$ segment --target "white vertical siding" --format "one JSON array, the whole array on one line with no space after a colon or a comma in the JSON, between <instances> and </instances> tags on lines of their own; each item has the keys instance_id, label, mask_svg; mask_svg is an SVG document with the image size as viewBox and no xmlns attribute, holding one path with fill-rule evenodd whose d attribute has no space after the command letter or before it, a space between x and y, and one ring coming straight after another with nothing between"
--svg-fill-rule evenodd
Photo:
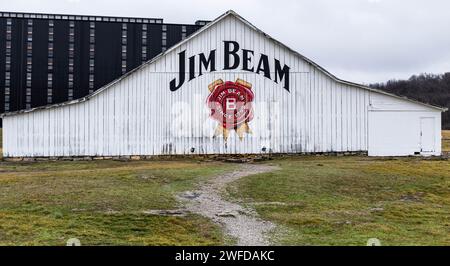
<instances>
[{"instance_id":1,"label":"white vertical siding","mask_svg":"<svg viewBox=\"0 0 450 266\"><path fill-rule=\"evenodd\" d=\"M369 111L368 127L370 132L368 140L368 153L372 156L382 156L391 155L402 156L419 154L426 155L441 155L441 112L431 108L411 102L380 94L371 93ZM435 143L433 151L422 151L421 138L421 118L434 118L434 138L433 142Z\"/></svg>"},{"instance_id":2,"label":"white vertical siding","mask_svg":"<svg viewBox=\"0 0 450 266\"><path fill-rule=\"evenodd\" d=\"M264 146L268 151L280 153L368 151L368 111L370 102L374 101L367 90L337 82L290 50L263 35L233 16L226 16L209 28L152 63L134 72L86 101L4 117L4 156L98 156L182 154L191 154L191 148L195 148L194 154L261 153ZM242 141L232 132L227 142L221 137L211 138L217 122L209 118L209 111L204 103L209 93L208 85L218 78L234 81L239 77L253 84L255 117L249 124L254 134L244 136ZM289 93L279 84L260 75L240 70L222 71L223 61L223 40L237 41L241 47L255 50L254 64L260 53L268 55L271 69L274 76L274 57L290 67L291 88ZM178 53L186 49L186 57L203 52L207 53L215 48L217 72L209 72L189 82L175 92L169 91L169 81L178 75Z\"/></svg>"}]
</instances>

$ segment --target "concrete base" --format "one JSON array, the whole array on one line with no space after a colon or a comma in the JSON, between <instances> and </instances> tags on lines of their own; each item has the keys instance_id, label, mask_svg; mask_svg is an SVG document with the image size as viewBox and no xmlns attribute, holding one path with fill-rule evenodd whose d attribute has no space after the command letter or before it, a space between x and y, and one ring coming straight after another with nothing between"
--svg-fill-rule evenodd
<instances>
[{"instance_id":1,"label":"concrete base","mask_svg":"<svg viewBox=\"0 0 450 266\"><path fill-rule=\"evenodd\" d=\"M158 155L154 156L148 155L135 155L113 156L84 156L44 157L3 157L4 161L16 162L51 161L81 161L104 160L130 161L147 160L165 160L188 159L213 160L232 162L236 162L261 161L276 158L300 156L354 156L358 155L363 156L367 156L367 151L357 151L355 152L338 152L316 153L305 153L273 154L216 154L194 155Z\"/></svg>"}]
</instances>

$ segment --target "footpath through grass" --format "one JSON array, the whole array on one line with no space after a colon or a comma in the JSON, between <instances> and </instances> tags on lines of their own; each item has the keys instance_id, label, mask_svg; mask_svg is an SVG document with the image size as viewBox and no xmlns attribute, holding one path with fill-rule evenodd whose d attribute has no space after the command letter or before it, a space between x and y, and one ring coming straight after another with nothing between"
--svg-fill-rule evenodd
<instances>
[{"instance_id":1,"label":"footpath through grass","mask_svg":"<svg viewBox=\"0 0 450 266\"><path fill-rule=\"evenodd\" d=\"M262 217L284 226L289 231L278 240L281 244L296 245L365 245L368 238L379 238L383 245L450 245L450 161L409 158L387 160L364 157L319 157L311 156L275 160L274 164L279 165L282 169L275 172L245 177L228 187L231 196L241 199L244 203L253 206Z\"/></svg>"},{"instance_id":2,"label":"footpath through grass","mask_svg":"<svg viewBox=\"0 0 450 266\"><path fill-rule=\"evenodd\" d=\"M64 245L69 238L77 237L83 245L202 245L223 244L223 239L220 229L207 219L193 215L182 217L147 215L142 212L153 209L169 209L178 208L174 195L182 191L191 189L198 182L232 167L218 163L198 163L193 160L181 161L133 161L129 162L111 161L67 162L46 162L24 163L0 162L0 245Z\"/></svg>"}]
</instances>

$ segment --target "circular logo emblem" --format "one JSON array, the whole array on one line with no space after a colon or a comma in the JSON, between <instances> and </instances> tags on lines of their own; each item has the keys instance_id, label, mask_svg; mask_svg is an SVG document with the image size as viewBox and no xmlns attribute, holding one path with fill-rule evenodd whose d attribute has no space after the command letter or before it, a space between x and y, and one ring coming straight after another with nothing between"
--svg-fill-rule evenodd
<instances>
[{"instance_id":1,"label":"circular logo emblem","mask_svg":"<svg viewBox=\"0 0 450 266\"><path fill-rule=\"evenodd\" d=\"M251 85L245 81L239 80L235 82L227 81L226 83L219 80L212 84L212 89L210 94L207 99L207 105L212 110L210 114L212 118L220 123L224 129L238 129L242 124L250 122L253 118L253 109L251 104L254 98L254 95L251 89Z\"/></svg>"}]
</instances>

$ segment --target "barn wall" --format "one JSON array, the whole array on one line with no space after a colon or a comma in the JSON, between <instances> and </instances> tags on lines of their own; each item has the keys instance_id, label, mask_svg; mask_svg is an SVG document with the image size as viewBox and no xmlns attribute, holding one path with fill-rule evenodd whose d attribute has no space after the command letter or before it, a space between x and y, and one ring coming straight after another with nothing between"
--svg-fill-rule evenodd
<instances>
[{"instance_id":1,"label":"barn wall","mask_svg":"<svg viewBox=\"0 0 450 266\"><path fill-rule=\"evenodd\" d=\"M4 156L97 156L134 155L263 153L263 148L268 152L292 153L307 152L368 151L368 112L371 96L368 90L339 83L335 81L291 51L260 34L233 16L228 16L151 64L138 70L95 96L84 102L4 117ZM232 81L241 78L253 84L255 117L249 124L253 133L240 140L233 131L226 142L222 137L212 138L217 123L210 118L205 102L209 93L207 85L218 78ZM268 55L273 75L274 58L291 67L291 91L284 90L282 82L277 84L259 74L239 70L223 71L223 40L238 41L241 47L254 50L256 59L260 52ZM186 49L186 57L216 49L217 71L208 73L194 79L172 93L169 89L169 81L178 76L178 53Z\"/></svg>"},{"instance_id":2,"label":"barn wall","mask_svg":"<svg viewBox=\"0 0 450 266\"><path fill-rule=\"evenodd\" d=\"M420 154L425 155L441 155L441 112L435 109L408 101L377 93L371 93L370 97L369 116L369 130L370 134L369 138L368 153L371 156L403 156ZM423 138L427 132L431 132L429 141L434 142L434 148L431 150L424 150L424 142ZM432 128L422 128L421 119L425 118L432 118L434 121Z\"/></svg>"}]
</instances>

